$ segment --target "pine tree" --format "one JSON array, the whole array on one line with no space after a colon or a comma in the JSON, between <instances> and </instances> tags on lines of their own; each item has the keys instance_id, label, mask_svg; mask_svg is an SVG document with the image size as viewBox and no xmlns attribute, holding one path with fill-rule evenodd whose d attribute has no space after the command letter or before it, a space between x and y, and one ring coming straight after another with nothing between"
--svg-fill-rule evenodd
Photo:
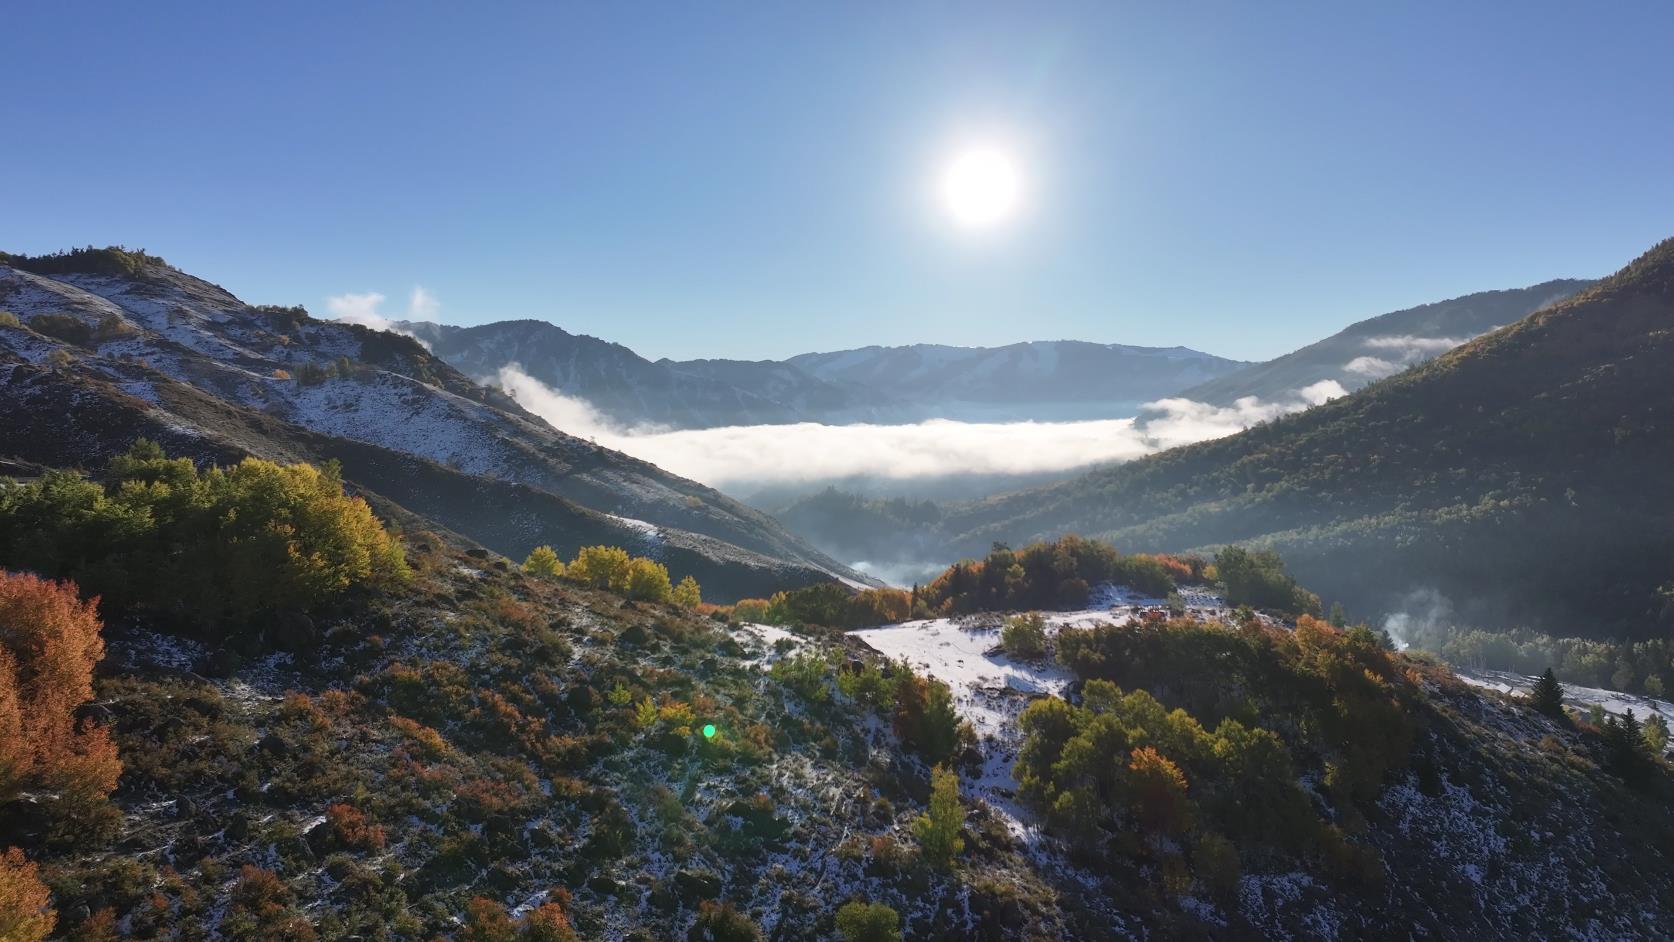
<instances>
[{"instance_id":1,"label":"pine tree","mask_svg":"<svg viewBox=\"0 0 1674 942\"><path fill-rule=\"evenodd\" d=\"M953 771L937 765L932 772L932 783L928 814L919 816L913 823L914 834L919 840L924 857L934 867L945 870L963 850L965 844L959 834L966 816L960 801L958 779Z\"/></svg>"},{"instance_id":2,"label":"pine tree","mask_svg":"<svg viewBox=\"0 0 1674 942\"><path fill-rule=\"evenodd\" d=\"M1563 705L1563 689L1550 666L1536 681L1530 692L1530 703L1535 710L1547 715L1560 718L1564 716Z\"/></svg>"}]
</instances>

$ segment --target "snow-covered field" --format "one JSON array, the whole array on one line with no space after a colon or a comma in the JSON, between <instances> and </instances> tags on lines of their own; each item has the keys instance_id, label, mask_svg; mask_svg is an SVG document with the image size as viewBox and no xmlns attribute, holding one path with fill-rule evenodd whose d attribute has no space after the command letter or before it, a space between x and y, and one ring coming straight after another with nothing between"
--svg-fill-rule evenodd
<instances>
[{"instance_id":1,"label":"snow-covered field","mask_svg":"<svg viewBox=\"0 0 1674 942\"><path fill-rule=\"evenodd\" d=\"M1565 703L1586 712L1594 704L1611 714L1622 715L1630 710L1641 720L1653 713L1660 714L1664 719L1674 723L1674 703L1638 695L1603 689L1563 684ZM1472 685L1527 696L1536 678L1515 672L1455 667L1454 672L1463 680Z\"/></svg>"}]
</instances>

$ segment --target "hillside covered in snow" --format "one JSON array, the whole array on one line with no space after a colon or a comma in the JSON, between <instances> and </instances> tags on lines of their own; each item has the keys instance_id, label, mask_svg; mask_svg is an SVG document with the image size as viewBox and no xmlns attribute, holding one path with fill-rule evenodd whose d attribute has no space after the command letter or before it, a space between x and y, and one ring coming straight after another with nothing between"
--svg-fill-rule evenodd
<instances>
[{"instance_id":1,"label":"hillside covered in snow","mask_svg":"<svg viewBox=\"0 0 1674 942\"><path fill-rule=\"evenodd\" d=\"M568 553L587 542L666 546L671 564L708 579L718 598L837 577L860 578L785 531L771 518L712 490L554 428L496 389L478 385L405 336L310 317L303 309L254 306L145 254L107 248L33 259L0 257L0 305L16 322L0 328L0 455L56 466L97 468L143 434L204 457L238 454L340 461L350 482L500 551L519 556L537 544L552 543Z\"/></svg>"}]
</instances>

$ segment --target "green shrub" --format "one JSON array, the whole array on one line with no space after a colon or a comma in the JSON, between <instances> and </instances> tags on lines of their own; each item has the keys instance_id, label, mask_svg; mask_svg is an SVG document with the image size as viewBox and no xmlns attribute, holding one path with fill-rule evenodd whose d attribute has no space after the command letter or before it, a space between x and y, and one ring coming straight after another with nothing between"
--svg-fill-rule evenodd
<instances>
[{"instance_id":1,"label":"green shrub","mask_svg":"<svg viewBox=\"0 0 1674 942\"><path fill-rule=\"evenodd\" d=\"M107 609L140 608L206 629L224 622L318 607L357 585L404 579L409 572L400 543L385 530L362 499L346 496L336 468L321 470L305 464L281 465L256 459L200 471L187 459L167 460L157 446L143 440L111 464L102 484L65 472L51 472L32 482L0 489L0 563L76 580L87 592L102 596Z\"/></svg>"},{"instance_id":2,"label":"green shrub","mask_svg":"<svg viewBox=\"0 0 1674 942\"><path fill-rule=\"evenodd\" d=\"M900 942L899 915L893 908L881 903L866 903L858 901L852 901L839 908L836 915L836 927L845 942Z\"/></svg>"},{"instance_id":3,"label":"green shrub","mask_svg":"<svg viewBox=\"0 0 1674 942\"><path fill-rule=\"evenodd\" d=\"M43 313L34 316L29 322L30 328L41 334L78 346L87 346L92 342L95 334L94 327L81 319L67 314Z\"/></svg>"},{"instance_id":4,"label":"green shrub","mask_svg":"<svg viewBox=\"0 0 1674 942\"><path fill-rule=\"evenodd\" d=\"M711 901L705 901L700 904L698 917L688 936L689 942L760 942L761 932L755 924L729 901L717 904Z\"/></svg>"},{"instance_id":5,"label":"green shrub","mask_svg":"<svg viewBox=\"0 0 1674 942\"><path fill-rule=\"evenodd\" d=\"M1015 615L1006 621L1001 633L1001 645L1009 657L1021 660L1033 660L1044 656L1047 650L1047 642L1044 619L1038 612Z\"/></svg>"}]
</instances>

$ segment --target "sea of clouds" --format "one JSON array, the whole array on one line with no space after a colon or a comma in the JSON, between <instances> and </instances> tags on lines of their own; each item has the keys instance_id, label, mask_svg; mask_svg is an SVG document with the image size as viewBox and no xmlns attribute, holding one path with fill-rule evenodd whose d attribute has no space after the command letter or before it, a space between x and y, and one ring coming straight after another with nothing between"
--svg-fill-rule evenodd
<instances>
[{"instance_id":1,"label":"sea of clouds","mask_svg":"<svg viewBox=\"0 0 1674 942\"><path fill-rule=\"evenodd\" d=\"M507 394L557 428L651 462L671 472L720 488L811 482L865 476L898 480L974 474L1020 474L1066 471L1097 464L1127 461L1176 446L1232 434L1252 425L1344 395L1344 388L1332 379L1313 384L1280 401L1265 402L1250 396L1226 407L1177 398L1147 403L1137 417L1094 421L977 423L939 419L904 425L830 425L810 423L675 430L653 427L623 428L604 417L588 403L547 386L514 364L500 369L496 381Z\"/></svg>"}]
</instances>

